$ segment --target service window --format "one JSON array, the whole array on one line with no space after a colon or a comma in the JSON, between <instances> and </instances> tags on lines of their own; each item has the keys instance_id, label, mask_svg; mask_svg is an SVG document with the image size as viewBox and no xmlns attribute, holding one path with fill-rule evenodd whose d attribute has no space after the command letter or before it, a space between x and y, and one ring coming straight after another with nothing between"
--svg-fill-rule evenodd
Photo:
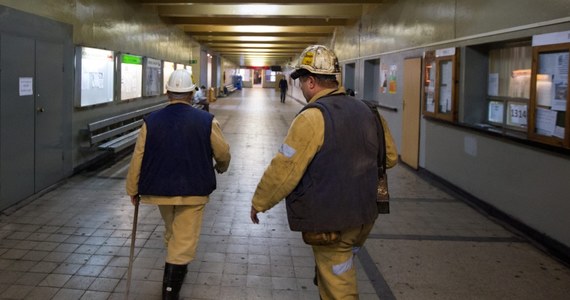
<instances>
[{"instance_id":1,"label":"service window","mask_svg":"<svg viewBox=\"0 0 570 300\"><path fill-rule=\"evenodd\" d=\"M424 55L424 66L425 70L423 87L424 105L423 111L424 115L453 122L457 121L457 87L457 53L456 48L449 48L433 51L427 51Z\"/></svg>"},{"instance_id":2,"label":"service window","mask_svg":"<svg viewBox=\"0 0 570 300\"><path fill-rule=\"evenodd\" d=\"M561 147L570 148L570 118L566 115L569 108L568 80L569 80L570 43L564 43L562 44L546 45L534 47L533 52L533 59L531 85L531 94L528 133L530 138L537 141L548 144Z\"/></svg>"},{"instance_id":3,"label":"service window","mask_svg":"<svg viewBox=\"0 0 570 300\"><path fill-rule=\"evenodd\" d=\"M528 106L530 94L530 87L532 56L532 48L529 42L515 42L511 44L507 43L489 50L488 55L489 64L488 68L487 93L487 108L488 110L487 121L490 125L501 128L507 133L511 131L525 132L527 130Z\"/></svg>"}]
</instances>

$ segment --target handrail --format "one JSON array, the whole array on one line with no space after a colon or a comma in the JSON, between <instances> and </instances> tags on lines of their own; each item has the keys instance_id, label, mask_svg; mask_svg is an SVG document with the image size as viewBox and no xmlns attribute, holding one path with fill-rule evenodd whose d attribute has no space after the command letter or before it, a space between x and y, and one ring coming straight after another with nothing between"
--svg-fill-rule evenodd
<instances>
[{"instance_id":1,"label":"handrail","mask_svg":"<svg viewBox=\"0 0 570 300\"><path fill-rule=\"evenodd\" d=\"M392 107L380 104L378 104L378 107L384 110L392 111L394 112L398 112L398 108L396 107Z\"/></svg>"}]
</instances>

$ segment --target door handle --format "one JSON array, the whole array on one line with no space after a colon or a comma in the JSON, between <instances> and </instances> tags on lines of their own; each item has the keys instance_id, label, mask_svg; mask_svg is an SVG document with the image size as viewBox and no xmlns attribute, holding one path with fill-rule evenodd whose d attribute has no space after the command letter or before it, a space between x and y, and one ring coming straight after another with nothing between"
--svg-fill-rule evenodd
<instances>
[{"instance_id":1,"label":"door handle","mask_svg":"<svg viewBox=\"0 0 570 300\"><path fill-rule=\"evenodd\" d=\"M43 107L37 107L36 110L38 112L44 112L45 111Z\"/></svg>"}]
</instances>

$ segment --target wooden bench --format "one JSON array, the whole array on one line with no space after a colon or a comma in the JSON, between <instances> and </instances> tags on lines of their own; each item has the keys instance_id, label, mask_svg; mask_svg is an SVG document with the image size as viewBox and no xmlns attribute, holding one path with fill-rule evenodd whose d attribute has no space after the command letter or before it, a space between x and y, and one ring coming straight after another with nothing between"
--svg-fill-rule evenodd
<instances>
[{"instance_id":1,"label":"wooden bench","mask_svg":"<svg viewBox=\"0 0 570 300\"><path fill-rule=\"evenodd\" d=\"M160 104L140 109L101 120L89 123L86 130L84 130L88 137L89 144L88 148L96 147L100 150L110 151L115 153L135 144L140 128L144 122L143 118L152 112L165 107L167 103ZM192 104L193 108L203 109L203 105L199 104Z\"/></svg>"},{"instance_id":2,"label":"wooden bench","mask_svg":"<svg viewBox=\"0 0 570 300\"><path fill-rule=\"evenodd\" d=\"M158 105L151 106L97 121L88 124L84 132L87 135L89 144L87 147L91 148L96 147L100 150L118 152L134 144L136 141L138 134L143 123L143 118L150 113L166 106L166 102Z\"/></svg>"}]
</instances>

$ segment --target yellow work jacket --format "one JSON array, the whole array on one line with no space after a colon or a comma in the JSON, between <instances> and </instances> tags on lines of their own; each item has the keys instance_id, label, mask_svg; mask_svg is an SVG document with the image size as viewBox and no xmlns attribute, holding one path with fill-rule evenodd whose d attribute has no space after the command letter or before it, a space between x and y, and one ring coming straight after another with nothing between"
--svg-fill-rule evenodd
<instances>
[{"instance_id":1,"label":"yellow work jacket","mask_svg":"<svg viewBox=\"0 0 570 300\"><path fill-rule=\"evenodd\" d=\"M286 137L278 152L265 171L257 187L252 200L253 207L258 211L263 212L268 210L278 203L293 191L301 179L311 161L315 155L320 149L324 141L324 119L321 112L318 108L310 108L303 111L293 120ZM387 169L396 165L398 158L396 147L388 126L382 117L382 124L384 128L387 158ZM344 89L326 89L316 94L308 103L311 103L326 95L345 93Z\"/></svg>"}]
</instances>

